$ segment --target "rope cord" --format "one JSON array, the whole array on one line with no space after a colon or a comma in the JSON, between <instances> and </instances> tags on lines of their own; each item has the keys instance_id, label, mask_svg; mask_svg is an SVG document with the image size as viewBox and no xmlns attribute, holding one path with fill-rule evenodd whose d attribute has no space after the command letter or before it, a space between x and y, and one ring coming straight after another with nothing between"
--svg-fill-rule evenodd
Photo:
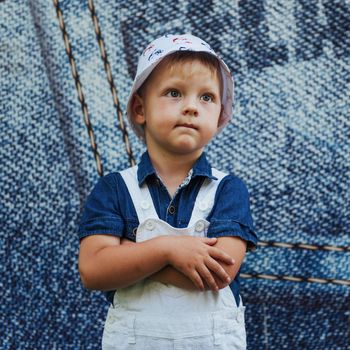
<instances>
[{"instance_id":1,"label":"rope cord","mask_svg":"<svg viewBox=\"0 0 350 350\"><path fill-rule=\"evenodd\" d=\"M350 286L350 280L344 279L346 280L340 279L335 279L308 277L287 276L279 275L262 274L254 273L249 274L247 273L242 273L241 272L240 277L247 279L251 278L255 278L275 281L278 280L282 281L299 282L317 283L324 284L335 284L339 285Z\"/></svg>"},{"instance_id":2,"label":"rope cord","mask_svg":"<svg viewBox=\"0 0 350 350\"><path fill-rule=\"evenodd\" d=\"M74 79L79 101L80 102L84 118L84 120L88 133L92 150L96 164L97 170L99 176L103 176L103 168L100 155L97 148L97 144L95 141L95 137L89 115L88 108L83 92L82 85L80 81L74 57L72 51L68 35L66 29L64 21L62 12L60 8L58 0L53 0L59 24L61 30L66 51L69 61L73 78Z\"/></svg>"},{"instance_id":3,"label":"rope cord","mask_svg":"<svg viewBox=\"0 0 350 350\"><path fill-rule=\"evenodd\" d=\"M247 279L251 278L266 279L264 280L299 282L315 283L328 284L335 284L339 285L350 286L350 280L323 278L308 277L290 276L276 275L253 273L241 273L240 276ZM318 245L314 245L299 243L287 243L268 241L259 241L257 246L266 247L284 248L293 249L300 249L316 251L316 250L321 251L350 252L350 246L340 246Z\"/></svg>"},{"instance_id":4,"label":"rope cord","mask_svg":"<svg viewBox=\"0 0 350 350\"><path fill-rule=\"evenodd\" d=\"M268 241L259 241L257 246L266 247L286 248L295 249L315 250L326 251L346 252L350 252L350 247L348 246L341 246L319 245L314 245L299 243L287 243Z\"/></svg>"},{"instance_id":5,"label":"rope cord","mask_svg":"<svg viewBox=\"0 0 350 350\"><path fill-rule=\"evenodd\" d=\"M123 135L123 139L125 146L126 151L128 156L130 165L132 166L136 164L129 139L129 136L124 122L123 115L113 78L111 68L108 59L107 51L106 51L98 19L97 17L93 0L88 0L88 5L91 15L95 31L102 60L103 60L105 72L106 72L107 78L113 98L114 105L116 109L119 123L119 128Z\"/></svg>"},{"instance_id":6,"label":"rope cord","mask_svg":"<svg viewBox=\"0 0 350 350\"><path fill-rule=\"evenodd\" d=\"M66 51L68 56L72 74L75 84L82 110L84 118L96 164L97 171L100 176L103 176L103 168L100 155L98 151L93 129L89 116L88 109L83 92L82 87L77 70L68 35L66 30L62 12L60 8L58 0L53 0ZM125 144L125 148L131 165L135 165L135 161L129 139L129 137L124 120L112 74L100 28L94 5L93 0L88 0L88 5L92 18L99 47L105 70L110 87L118 117L119 127L123 134L123 139ZM280 280L296 282L321 283L324 284L326 283L350 286L350 280L329 279L309 277L302 277L275 275L252 273L240 273L241 278L254 278L270 280ZM258 245L264 247L272 247L296 249L318 250L344 252L350 252L350 247L345 247L322 245L322 246L297 243L296 244L267 241L260 241Z\"/></svg>"}]
</instances>

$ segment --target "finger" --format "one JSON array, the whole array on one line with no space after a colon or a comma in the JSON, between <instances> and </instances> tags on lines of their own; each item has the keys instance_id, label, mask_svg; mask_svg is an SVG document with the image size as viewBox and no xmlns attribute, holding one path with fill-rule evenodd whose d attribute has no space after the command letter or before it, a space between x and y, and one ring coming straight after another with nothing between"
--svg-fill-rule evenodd
<instances>
[{"instance_id":1,"label":"finger","mask_svg":"<svg viewBox=\"0 0 350 350\"><path fill-rule=\"evenodd\" d=\"M215 259L210 258L206 261L206 265L210 271L214 273L217 277L227 285L227 284L231 282L231 279L227 272L224 269Z\"/></svg>"},{"instance_id":2,"label":"finger","mask_svg":"<svg viewBox=\"0 0 350 350\"><path fill-rule=\"evenodd\" d=\"M201 290L203 291L205 288L204 284L201 277L199 273L195 270L191 275L188 275L188 276L196 287Z\"/></svg>"},{"instance_id":3,"label":"finger","mask_svg":"<svg viewBox=\"0 0 350 350\"><path fill-rule=\"evenodd\" d=\"M209 251L208 251L210 256L216 260L219 260L227 264L229 264L231 265L235 263L234 259L228 254L221 249L215 248L216 247L211 247Z\"/></svg>"},{"instance_id":4,"label":"finger","mask_svg":"<svg viewBox=\"0 0 350 350\"><path fill-rule=\"evenodd\" d=\"M197 270L202 278L208 286L210 290L216 291L219 289L217 284L212 274L209 270L205 265L201 265L201 266L197 268Z\"/></svg>"},{"instance_id":5,"label":"finger","mask_svg":"<svg viewBox=\"0 0 350 350\"><path fill-rule=\"evenodd\" d=\"M217 238L213 237L214 238L204 237L200 239L202 240L202 242L209 245L215 245L217 241Z\"/></svg>"}]
</instances>

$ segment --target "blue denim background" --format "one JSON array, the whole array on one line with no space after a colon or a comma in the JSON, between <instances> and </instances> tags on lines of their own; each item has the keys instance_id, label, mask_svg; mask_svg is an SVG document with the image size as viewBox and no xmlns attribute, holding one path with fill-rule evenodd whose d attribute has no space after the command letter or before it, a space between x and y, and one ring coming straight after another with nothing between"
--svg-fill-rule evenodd
<instances>
[{"instance_id":1,"label":"blue denim background","mask_svg":"<svg viewBox=\"0 0 350 350\"><path fill-rule=\"evenodd\" d=\"M350 107L350 3L345 0L313 0L269 1L255 0L225 1L135 2L97 0L95 5L119 97L124 111L139 51L147 42L164 33L189 32L205 39L221 54L232 69L236 83L236 99L233 122L208 146L209 159L214 166L225 171L233 171L246 182L250 190L253 216L261 240L268 241L349 246L350 208ZM98 349L107 307L102 293L85 291L80 284L77 268L78 241L77 225L85 198L98 177L53 2L41 0L0 0L0 157L1 161L0 192L1 262L0 349ZM242 294L247 307L248 349L347 349L350 341L350 287L343 285L251 279L242 279ZM104 167L105 173L128 167L128 161L86 1L71 0L60 3ZM350 279L349 252L315 251L261 246L255 253L247 255L243 272L290 276ZM132 133L129 140L137 160L143 151L143 146Z\"/></svg>"}]
</instances>

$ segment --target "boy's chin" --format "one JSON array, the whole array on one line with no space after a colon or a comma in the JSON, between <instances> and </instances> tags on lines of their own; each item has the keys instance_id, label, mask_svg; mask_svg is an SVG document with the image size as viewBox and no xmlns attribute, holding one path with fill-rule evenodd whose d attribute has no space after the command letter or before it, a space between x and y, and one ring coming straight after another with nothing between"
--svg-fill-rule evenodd
<instances>
[{"instance_id":1,"label":"boy's chin","mask_svg":"<svg viewBox=\"0 0 350 350\"><path fill-rule=\"evenodd\" d=\"M204 146L188 142L182 142L175 145L174 145L170 148L171 152L180 156L199 155L203 152Z\"/></svg>"}]
</instances>

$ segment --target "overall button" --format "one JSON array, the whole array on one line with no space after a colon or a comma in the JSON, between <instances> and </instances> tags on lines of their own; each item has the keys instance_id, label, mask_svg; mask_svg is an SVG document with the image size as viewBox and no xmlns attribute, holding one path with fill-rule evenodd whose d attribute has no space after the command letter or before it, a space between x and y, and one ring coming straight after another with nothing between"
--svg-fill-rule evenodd
<instances>
[{"instance_id":1,"label":"overall button","mask_svg":"<svg viewBox=\"0 0 350 350\"><path fill-rule=\"evenodd\" d=\"M150 207L150 203L147 201L141 201L141 208L145 210L149 209Z\"/></svg>"},{"instance_id":2,"label":"overall button","mask_svg":"<svg viewBox=\"0 0 350 350\"><path fill-rule=\"evenodd\" d=\"M135 227L132 231L132 236L135 237L136 237L138 227Z\"/></svg>"},{"instance_id":3,"label":"overall button","mask_svg":"<svg viewBox=\"0 0 350 350\"><path fill-rule=\"evenodd\" d=\"M199 209L202 211L204 211L208 209L208 203L205 201L200 201L199 204Z\"/></svg>"},{"instance_id":4,"label":"overall button","mask_svg":"<svg viewBox=\"0 0 350 350\"><path fill-rule=\"evenodd\" d=\"M147 220L145 225L146 229L150 230L150 231L154 230L155 226L154 222L151 220Z\"/></svg>"},{"instance_id":5,"label":"overall button","mask_svg":"<svg viewBox=\"0 0 350 350\"><path fill-rule=\"evenodd\" d=\"M198 221L195 225L195 231L200 232L202 232L203 231L205 227L205 223L202 221Z\"/></svg>"},{"instance_id":6,"label":"overall button","mask_svg":"<svg viewBox=\"0 0 350 350\"><path fill-rule=\"evenodd\" d=\"M175 213L175 207L172 205L168 207L168 213L172 215Z\"/></svg>"}]
</instances>

